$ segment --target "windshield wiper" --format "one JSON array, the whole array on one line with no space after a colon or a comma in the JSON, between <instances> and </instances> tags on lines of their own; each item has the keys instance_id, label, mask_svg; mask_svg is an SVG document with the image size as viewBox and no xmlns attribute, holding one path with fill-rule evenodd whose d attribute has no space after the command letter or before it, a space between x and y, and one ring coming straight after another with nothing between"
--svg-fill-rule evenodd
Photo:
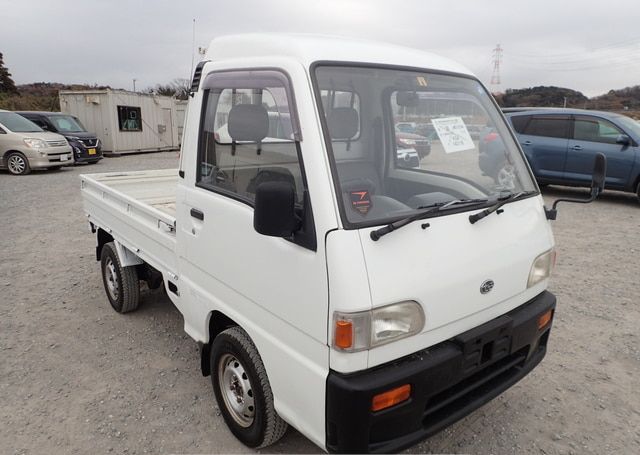
<instances>
[{"instance_id":1,"label":"windshield wiper","mask_svg":"<svg viewBox=\"0 0 640 455\"><path fill-rule=\"evenodd\" d=\"M503 212L502 207L503 206L508 203L526 196L529 196L538 193L535 191L522 191L524 192L512 193L498 198L498 202L484 210L475 214L470 215L469 218L470 223L473 224L482 219L495 212L499 214Z\"/></svg>"},{"instance_id":2,"label":"windshield wiper","mask_svg":"<svg viewBox=\"0 0 640 455\"><path fill-rule=\"evenodd\" d=\"M425 206L418 207L417 210L423 210L412 215L391 223L374 231L371 231L370 236L373 241L377 241L383 236L389 233L407 225L417 220L425 218L430 214L439 211L458 205L470 204L487 203L489 200L485 198L483 199L468 199L454 200L446 202L440 202Z\"/></svg>"}]
</instances>

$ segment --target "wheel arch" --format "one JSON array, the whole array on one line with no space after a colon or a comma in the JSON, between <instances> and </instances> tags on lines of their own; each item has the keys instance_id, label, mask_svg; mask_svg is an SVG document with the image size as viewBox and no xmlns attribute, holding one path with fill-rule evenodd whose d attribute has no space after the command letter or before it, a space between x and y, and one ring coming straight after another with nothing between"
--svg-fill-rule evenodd
<instances>
[{"instance_id":1,"label":"wheel arch","mask_svg":"<svg viewBox=\"0 0 640 455\"><path fill-rule=\"evenodd\" d=\"M101 261L101 256L102 250L105 244L114 241L113 236L101 228L97 228L97 236L96 257L96 261Z\"/></svg>"},{"instance_id":2,"label":"wheel arch","mask_svg":"<svg viewBox=\"0 0 640 455\"><path fill-rule=\"evenodd\" d=\"M211 373L210 356L210 350L211 344L218 334L231 327L240 326L235 321L221 312L216 310L209 313L208 336L208 342L201 345L201 370L203 376L209 376Z\"/></svg>"}]
</instances>

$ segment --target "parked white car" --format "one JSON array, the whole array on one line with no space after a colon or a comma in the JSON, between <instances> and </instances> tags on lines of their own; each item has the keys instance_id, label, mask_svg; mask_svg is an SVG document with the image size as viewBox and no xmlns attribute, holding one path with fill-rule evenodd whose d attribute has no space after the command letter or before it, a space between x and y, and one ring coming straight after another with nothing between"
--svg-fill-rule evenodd
<instances>
[{"instance_id":1,"label":"parked white car","mask_svg":"<svg viewBox=\"0 0 640 455\"><path fill-rule=\"evenodd\" d=\"M30 173L32 169L39 169L43 168L54 169L73 164L72 150L66 139L61 135L45 131L34 123L13 112L0 109L0 155L2 159L0 163L0 169L6 169L13 175L24 175Z\"/></svg>"},{"instance_id":2,"label":"parked white car","mask_svg":"<svg viewBox=\"0 0 640 455\"><path fill-rule=\"evenodd\" d=\"M107 298L115 310L124 314L138 308L140 279L155 287L162 284L184 318L184 330L202 346L202 373L210 376L221 413L234 435L249 447L264 447L278 440L290 424L323 449L333 452L395 452L427 438L491 400L529 373L545 356L556 300L547 288L555 257L553 239L542 197L523 156L491 96L475 76L456 63L421 51L383 44L330 38L278 35L246 35L214 39L195 73L185 126L179 169L81 175L84 208L97 239L96 259L100 261ZM420 90L423 104L435 93L432 110L447 109L435 124L443 151L436 171L401 165L392 120ZM475 104L474 111L500 135L515 173L513 192L503 192L478 169L478 150L456 108L464 103L446 103L447 97ZM269 141L271 112L279 112L289 134ZM333 103L337 92L345 102Z\"/></svg>"}]
</instances>

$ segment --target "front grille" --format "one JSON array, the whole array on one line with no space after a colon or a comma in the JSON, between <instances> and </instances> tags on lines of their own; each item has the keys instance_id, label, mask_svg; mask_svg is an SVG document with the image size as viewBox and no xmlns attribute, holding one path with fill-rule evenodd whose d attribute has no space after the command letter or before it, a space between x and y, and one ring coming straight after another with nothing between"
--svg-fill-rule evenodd
<instances>
[{"instance_id":1,"label":"front grille","mask_svg":"<svg viewBox=\"0 0 640 455\"><path fill-rule=\"evenodd\" d=\"M51 147L58 147L67 146L68 144L66 140L49 140L45 142Z\"/></svg>"},{"instance_id":2,"label":"front grille","mask_svg":"<svg viewBox=\"0 0 640 455\"><path fill-rule=\"evenodd\" d=\"M97 145L97 139L80 139L80 142L86 147L96 147Z\"/></svg>"}]
</instances>

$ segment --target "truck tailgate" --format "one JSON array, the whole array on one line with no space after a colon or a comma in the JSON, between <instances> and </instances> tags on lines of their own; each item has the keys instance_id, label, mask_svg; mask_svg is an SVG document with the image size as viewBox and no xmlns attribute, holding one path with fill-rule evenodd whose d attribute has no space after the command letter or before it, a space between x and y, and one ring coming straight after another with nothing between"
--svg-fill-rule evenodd
<instances>
[{"instance_id":1,"label":"truck tailgate","mask_svg":"<svg viewBox=\"0 0 640 455\"><path fill-rule=\"evenodd\" d=\"M121 172L81 175L81 191L85 212L90 222L106 231L126 247L158 270L175 274L177 268L175 230L176 225L175 210L178 173L176 169L162 170Z\"/></svg>"}]
</instances>

